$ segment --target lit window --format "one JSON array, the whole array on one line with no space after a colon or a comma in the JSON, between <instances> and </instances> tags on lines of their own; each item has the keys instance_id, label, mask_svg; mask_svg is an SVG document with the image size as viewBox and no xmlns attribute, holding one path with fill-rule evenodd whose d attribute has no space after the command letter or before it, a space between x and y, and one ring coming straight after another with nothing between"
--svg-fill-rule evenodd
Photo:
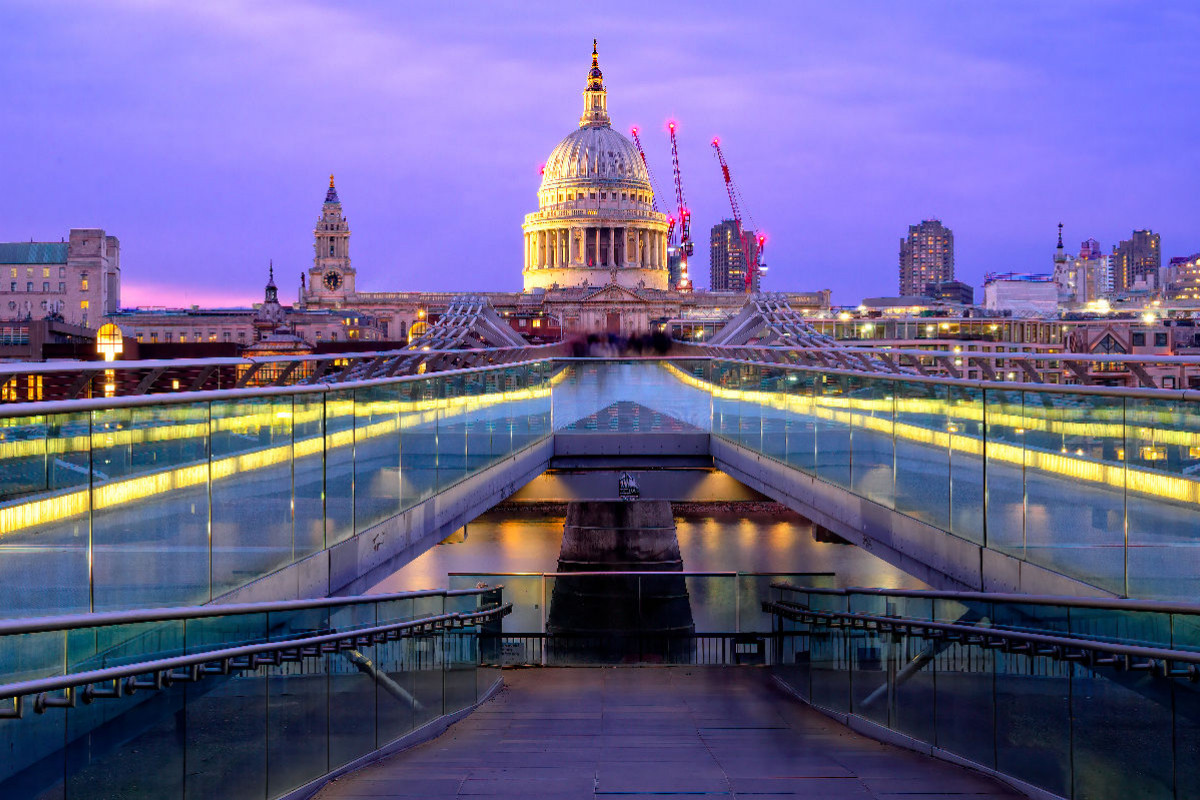
<instances>
[{"instance_id":1,"label":"lit window","mask_svg":"<svg viewBox=\"0 0 1200 800\"><path fill-rule=\"evenodd\" d=\"M85 299L80 302L80 308L85 311L89 309L89 301Z\"/></svg>"},{"instance_id":2,"label":"lit window","mask_svg":"<svg viewBox=\"0 0 1200 800\"><path fill-rule=\"evenodd\" d=\"M43 277L46 278L50 277L50 268L46 267L47 268L43 268Z\"/></svg>"},{"instance_id":3,"label":"lit window","mask_svg":"<svg viewBox=\"0 0 1200 800\"><path fill-rule=\"evenodd\" d=\"M86 276L81 279L81 291L88 291L89 287L89 282Z\"/></svg>"}]
</instances>

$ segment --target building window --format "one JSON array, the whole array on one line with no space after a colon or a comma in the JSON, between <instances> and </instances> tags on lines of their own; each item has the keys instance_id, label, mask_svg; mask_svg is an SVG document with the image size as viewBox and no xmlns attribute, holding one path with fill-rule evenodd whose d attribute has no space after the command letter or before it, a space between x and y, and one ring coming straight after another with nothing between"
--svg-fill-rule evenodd
<instances>
[{"instance_id":1,"label":"building window","mask_svg":"<svg viewBox=\"0 0 1200 800\"><path fill-rule=\"evenodd\" d=\"M89 283L88 278L85 276L81 278L81 285L80 287L81 291L88 291L89 287Z\"/></svg>"},{"instance_id":2,"label":"building window","mask_svg":"<svg viewBox=\"0 0 1200 800\"><path fill-rule=\"evenodd\" d=\"M223 334L223 338L225 342L230 342L231 340L231 332L229 331L224 331Z\"/></svg>"},{"instance_id":3,"label":"building window","mask_svg":"<svg viewBox=\"0 0 1200 800\"><path fill-rule=\"evenodd\" d=\"M164 332L164 341L168 343L172 342L173 338L172 332Z\"/></svg>"},{"instance_id":4,"label":"building window","mask_svg":"<svg viewBox=\"0 0 1200 800\"><path fill-rule=\"evenodd\" d=\"M66 276L66 267L64 266L60 266L59 269L59 277L61 278L65 278Z\"/></svg>"},{"instance_id":5,"label":"building window","mask_svg":"<svg viewBox=\"0 0 1200 800\"><path fill-rule=\"evenodd\" d=\"M1139 346L1144 346L1146 342L1145 339L1145 332L1134 332L1132 335L1132 345L1136 347Z\"/></svg>"},{"instance_id":6,"label":"building window","mask_svg":"<svg viewBox=\"0 0 1200 800\"><path fill-rule=\"evenodd\" d=\"M43 287L42 291L45 292L49 292L50 290L50 282L48 281L44 281L43 283Z\"/></svg>"},{"instance_id":7,"label":"building window","mask_svg":"<svg viewBox=\"0 0 1200 800\"><path fill-rule=\"evenodd\" d=\"M86 312L89 308L89 301L85 299L80 302L80 309Z\"/></svg>"},{"instance_id":8,"label":"building window","mask_svg":"<svg viewBox=\"0 0 1200 800\"><path fill-rule=\"evenodd\" d=\"M26 291L28 292L32 292L33 290L33 283L34 282L31 281L27 282L27 286Z\"/></svg>"},{"instance_id":9,"label":"building window","mask_svg":"<svg viewBox=\"0 0 1200 800\"><path fill-rule=\"evenodd\" d=\"M1166 347L1168 343L1167 340L1167 334L1164 332L1156 332L1155 335L1155 347Z\"/></svg>"},{"instance_id":10,"label":"building window","mask_svg":"<svg viewBox=\"0 0 1200 800\"><path fill-rule=\"evenodd\" d=\"M17 291L17 282L12 280L11 284L10 289L13 293Z\"/></svg>"},{"instance_id":11,"label":"building window","mask_svg":"<svg viewBox=\"0 0 1200 800\"><path fill-rule=\"evenodd\" d=\"M58 287L58 291L61 292L65 292L65 283L63 282L59 282Z\"/></svg>"},{"instance_id":12,"label":"building window","mask_svg":"<svg viewBox=\"0 0 1200 800\"><path fill-rule=\"evenodd\" d=\"M150 343L158 343L158 332L150 332Z\"/></svg>"},{"instance_id":13,"label":"building window","mask_svg":"<svg viewBox=\"0 0 1200 800\"><path fill-rule=\"evenodd\" d=\"M49 278L50 276L50 269L49 267L45 267L44 269L43 267L43 277L45 278Z\"/></svg>"}]
</instances>

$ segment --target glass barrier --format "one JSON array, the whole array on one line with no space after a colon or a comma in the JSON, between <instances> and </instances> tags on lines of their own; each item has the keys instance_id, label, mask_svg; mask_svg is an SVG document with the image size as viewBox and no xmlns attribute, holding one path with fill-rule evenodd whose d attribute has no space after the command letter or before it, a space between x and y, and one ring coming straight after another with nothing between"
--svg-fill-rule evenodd
<instances>
[{"instance_id":1,"label":"glass barrier","mask_svg":"<svg viewBox=\"0 0 1200 800\"><path fill-rule=\"evenodd\" d=\"M0 797L77 798L279 797L374 751L441 716L472 707L498 679L495 669L479 670L481 624L329 652L278 666L267 665L128 693L34 713L30 696L22 719L0 719ZM239 646L351 630L453 612L468 613L504 600L498 590L484 595L393 597L273 611L240 610L223 615L122 624L94 625L41 633L0 636L4 670L0 683L11 683Z\"/></svg>"},{"instance_id":2,"label":"glass barrier","mask_svg":"<svg viewBox=\"0 0 1200 800\"><path fill-rule=\"evenodd\" d=\"M204 603L372 527L550 435L552 364L533 363L330 391L241 394L218 400L110 408L69 414L0 417L0 616L19 617Z\"/></svg>"},{"instance_id":3,"label":"glass barrier","mask_svg":"<svg viewBox=\"0 0 1200 800\"><path fill-rule=\"evenodd\" d=\"M902 378L833 374L813 369L701 359L646 361L586 359L491 368L329 391L293 391L215 400L0 418L0 615L21 616L206 602L377 524L552 434L707 432L962 538L1127 596L1185 598L1200 592L1200 416L1176 401L1004 387L986 389Z\"/></svg>"},{"instance_id":4,"label":"glass barrier","mask_svg":"<svg viewBox=\"0 0 1200 800\"><path fill-rule=\"evenodd\" d=\"M1200 687L1186 677L1168 677L1160 671L1133 671L1060 659L1034 651L1019 653L917 632L802 623L779 618L780 656L773 672L802 697L817 706L858 716L1064 798L1125 797L1150 798L1196 797L1197 712L1200 708ZM800 591L776 591L774 596L817 610L847 611L1003 627L1167 647L1196 644L1197 615L1037 604L858 594L828 595Z\"/></svg>"},{"instance_id":5,"label":"glass barrier","mask_svg":"<svg viewBox=\"0 0 1200 800\"><path fill-rule=\"evenodd\" d=\"M991 389L909 379L824 373L819 370L714 360L706 376L666 367L683 386L712 393L712 434L959 537L1119 594L1147 598L1190 598L1200 592L1200 413L1177 401L1007 387Z\"/></svg>"}]
</instances>

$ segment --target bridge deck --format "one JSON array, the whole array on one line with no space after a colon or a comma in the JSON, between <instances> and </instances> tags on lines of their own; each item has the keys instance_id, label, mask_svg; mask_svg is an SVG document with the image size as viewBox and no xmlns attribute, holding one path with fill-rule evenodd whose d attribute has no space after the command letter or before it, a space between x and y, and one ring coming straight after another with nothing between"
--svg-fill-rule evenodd
<instances>
[{"instance_id":1,"label":"bridge deck","mask_svg":"<svg viewBox=\"0 0 1200 800\"><path fill-rule=\"evenodd\" d=\"M506 687L498 697L436 739L334 781L317 794L318 800L361 800L394 797L457 798L671 798L675 796L908 800L943 798L995 800L1021 797L995 781L953 765L862 737L780 693L762 669L682 668L542 669L505 673Z\"/></svg>"}]
</instances>

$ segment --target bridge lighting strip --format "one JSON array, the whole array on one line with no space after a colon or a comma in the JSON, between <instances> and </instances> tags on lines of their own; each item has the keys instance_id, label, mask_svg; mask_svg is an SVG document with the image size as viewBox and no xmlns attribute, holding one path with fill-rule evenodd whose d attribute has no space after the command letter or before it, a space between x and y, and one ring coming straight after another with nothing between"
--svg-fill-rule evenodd
<instances>
[{"instance_id":1,"label":"bridge lighting strip","mask_svg":"<svg viewBox=\"0 0 1200 800\"><path fill-rule=\"evenodd\" d=\"M459 417L502 404L550 397L551 384L490 394L417 401L380 400L353 405L356 417L387 415L392 418L362 427L353 427L229 457L210 460L99 485L91 489L91 510L101 510L240 474L401 431L425 427L442 419ZM86 513L89 509L89 490L85 488L0 507L0 536L23 529L56 522ZM0 465L7 459L35 457L72 451L54 446L69 441L85 452L89 444L112 435L104 432L58 440L29 440L0 443ZM205 437L209 426L202 424L187 424L148 429L122 429L122 445ZM279 423L277 412L264 411L235 419L247 423L236 427L237 432L254 433ZM338 416L348 416L349 400L338 402ZM320 412L300 416L315 421Z\"/></svg>"},{"instance_id":2,"label":"bridge lighting strip","mask_svg":"<svg viewBox=\"0 0 1200 800\"><path fill-rule=\"evenodd\" d=\"M978 437L921 427L909 423L895 422L890 418L842 410L868 404L882 410L882 401L861 401L845 397L836 398L838 409L827 408L817 400L826 399L751 390L731 389L704 382L668 363L665 367L682 382L694 388L709 392L715 397L778 410L887 434L907 440L982 457L984 453L984 441ZM1200 503L1200 482L1185 477L1155 472L1126 464L1113 464L1082 457L989 440L986 444L986 459L1034 469L1061 476L1182 503ZM1188 444L1200 443L1200 436L1189 434ZM1024 417L1014 417L1027 429L1032 427ZM930 408L945 408L944 404L930 401Z\"/></svg>"}]
</instances>

